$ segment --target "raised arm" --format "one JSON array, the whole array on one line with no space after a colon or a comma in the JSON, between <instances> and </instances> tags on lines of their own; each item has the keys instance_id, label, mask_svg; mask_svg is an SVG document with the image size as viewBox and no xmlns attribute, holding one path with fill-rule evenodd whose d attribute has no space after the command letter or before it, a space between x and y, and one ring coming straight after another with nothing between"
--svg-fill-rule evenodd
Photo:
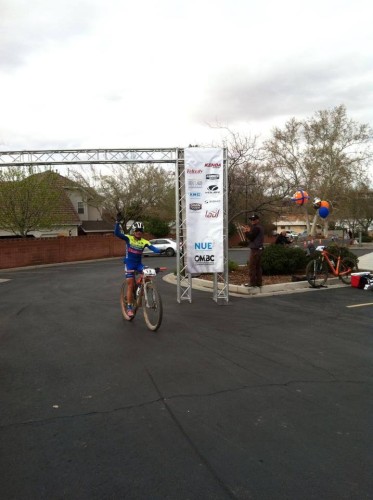
<instances>
[{"instance_id":1,"label":"raised arm","mask_svg":"<svg viewBox=\"0 0 373 500\"><path fill-rule=\"evenodd\" d=\"M115 224L114 233L118 238L122 239L127 242L128 242L128 238L121 230L120 219L121 221L121 215L119 212L117 215L117 219Z\"/></svg>"}]
</instances>

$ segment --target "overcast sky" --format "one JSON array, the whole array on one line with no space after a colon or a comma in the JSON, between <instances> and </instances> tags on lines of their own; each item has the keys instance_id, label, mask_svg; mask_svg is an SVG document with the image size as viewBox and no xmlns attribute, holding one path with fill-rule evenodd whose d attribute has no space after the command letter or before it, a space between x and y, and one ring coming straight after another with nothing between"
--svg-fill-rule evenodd
<instances>
[{"instance_id":1,"label":"overcast sky","mask_svg":"<svg viewBox=\"0 0 373 500\"><path fill-rule=\"evenodd\" d=\"M320 110L344 104L350 118L373 125L373 0L97 0L0 0L0 150L17 150L78 148L184 147L191 144L209 145L218 141L222 134L217 125L265 138L274 126L283 126L289 117L305 118Z\"/></svg>"}]
</instances>

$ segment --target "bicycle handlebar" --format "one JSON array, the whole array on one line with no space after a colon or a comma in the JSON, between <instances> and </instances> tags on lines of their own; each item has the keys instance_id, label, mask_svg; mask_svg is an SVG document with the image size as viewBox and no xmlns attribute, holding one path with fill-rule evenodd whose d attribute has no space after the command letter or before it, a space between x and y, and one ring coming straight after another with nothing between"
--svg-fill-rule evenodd
<instances>
[{"instance_id":1,"label":"bicycle handlebar","mask_svg":"<svg viewBox=\"0 0 373 500\"><path fill-rule=\"evenodd\" d=\"M166 271L167 269L167 267L157 267L153 268L156 272L158 274L160 272ZM144 266L144 269L148 269L151 267L149 266ZM142 274L144 273L139 273Z\"/></svg>"},{"instance_id":2,"label":"bicycle handlebar","mask_svg":"<svg viewBox=\"0 0 373 500\"><path fill-rule=\"evenodd\" d=\"M157 267L155 268L156 272L157 273L162 272L168 269L166 268L168 267Z\"/></svg>"}]
</instances>

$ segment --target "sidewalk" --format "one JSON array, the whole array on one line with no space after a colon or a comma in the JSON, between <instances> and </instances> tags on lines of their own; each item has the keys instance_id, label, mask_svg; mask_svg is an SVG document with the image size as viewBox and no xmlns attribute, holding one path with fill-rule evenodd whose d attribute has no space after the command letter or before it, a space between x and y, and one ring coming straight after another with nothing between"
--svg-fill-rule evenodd
<instances>
[{"instance_id":1,"label":"sidewalk","mask_svg":"<svg viewBox=\"0 0 373 500\"><path fill-rule=\"evenodd\" d=\"M301 281L299 282L292 282L269 285L266 285L260 288L250 288L240 285L229 285L229 294L234 295L252 297L263 297L271 295L321 290L318 288L312 288L307 281ZM373 252L359 257L359 262L358 266L360 271L371 271L373 274ZM197 278L192 278L192 288L207 291L211 291L213 287L213 282ZM337 278L329 278L324 289L337 288L346 286ZM177 283L177 277L173 274L169 274L163 277L163 280L169 283L176 285Z\"/></svg>"},{"instance_id":2,"label":"sidewalk","mask_svg":"<svg viewBox=\"0 0 373 500\"><path fill-rule=\"evenodd\" d=\"M240 285L229 285L229 294L233 296L260 297L265 297L275 295L294 293L313 291L319 291L321 288L312 288L307 281L302 281L298 282L294 282L282 283L270 285L266 285L260 288L250 288ZM211 292L213 287L213 283L212 281L196 278L192 278L192 288L194 289ZM346 285L342 283L338 278L329 278L326 285L323 289L345 287ZM171 284L177 285L177 279L175 274L169 274L163 277L163 280ZM221 288L222 284L218 286Z\"/></svg>"},{"instance_id":3,"label":"sidewalk","mask_svg":"<svg viewBox=\"0 0 373 500\"><path fill-rule=\"evenodd\" d=\"M360 270L365 270L373 272L373 252L372 252L370 253L369 253L359 257L359 263L358 265Z\"/></svg>"}]
</instances>

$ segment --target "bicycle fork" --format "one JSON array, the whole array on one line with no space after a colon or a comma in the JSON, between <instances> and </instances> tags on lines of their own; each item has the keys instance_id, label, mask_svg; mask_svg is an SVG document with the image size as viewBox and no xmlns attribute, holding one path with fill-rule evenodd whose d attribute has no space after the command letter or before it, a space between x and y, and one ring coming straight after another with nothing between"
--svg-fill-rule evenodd
<instances>
[{"instance_id":1,"label":"bicycle fork","mask_svg":"<svg viewBox=\"0 0 373 500\"><path fill-rule=\"evenodd\" d=\"M149 281L144 284L144 293L145 305L147 308L151 308L154 307L154 298L152 293L153 287L153 285L151 281Z\"/></svg>"}]
</instances>

